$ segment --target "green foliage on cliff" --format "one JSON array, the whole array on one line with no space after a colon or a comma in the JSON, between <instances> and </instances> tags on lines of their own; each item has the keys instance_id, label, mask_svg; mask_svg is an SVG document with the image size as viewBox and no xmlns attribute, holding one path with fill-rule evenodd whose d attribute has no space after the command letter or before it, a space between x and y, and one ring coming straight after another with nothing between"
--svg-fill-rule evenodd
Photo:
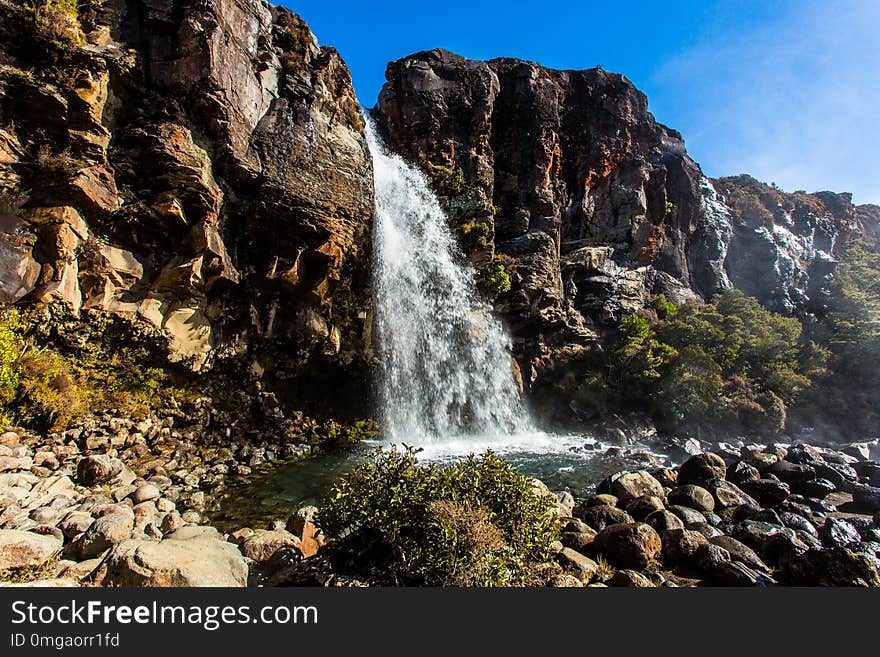
<instances>
[{"instance_id":1,"label":"green foliage on cliff","mask_svg":"<svg viewBox=\"0 0 880 657\"><path fill-rule=\"evenodd\" d=\"M96 314L86 325L86 335L80 335L81 345L76 349L54 342L39 331L46 328L40 317L20 313L14 309L4 309L0 315L0 424L9 425L15 423L41 430L63 430L84 416L115 408L134 415L143 414L165 403L173 396L177 401L190 401L195 394L179 384L181 380L171 371L154 366L150 351L143 342L126 335L124 329L106 316Z\"/></svg>"},{"instance_id":2,"label":"green foliage on cliff","mask_svg":"<svg viewBox=\"0 0 880 657\"><path fill-rule=\"evenodd\" d=\"M834 274L825 300L827 309L823 317L810 327L819 355L817 367L814 354L805 354L805 366L813 369L816 383L799 412L807 423L827 426L827 431L847 431L854 436L874 435L880 418L880 288L880 256L868 244L857 242L849 246Z\"/></svg>"},{"instance_id":3,"label":"green foliage on cliff","mask_svg":"<svg viewBox=\"0 0 880 657\"><path fill-rule=\"evenodd\" d=\"M465 188L466 183L463 171L460 167L450 167L438 165L431 168L431 174L435 187L442 193L451 196L461 194Z\"/></svg>"},{"instance_id":4,"label":"green foliage on cliff","mask_svg":"<svg viewBox=\"0 0 880 657\"><path fill-rule=\"evenodd\" d=\"M798 320L770 312L752 298L732 289L719 295L709 304L690 303L677 307L662 298L654 301L660 319L653 324L639 315L626 316L619 325L620 336L607 361L609 392L620 403L635 402L648 405L653 416L668 431L699 431L725 423L731 431L774 434L785 424L787 408L799 402L802 394L811 384L810 375L822 369L825 354L822 349L802 336L802 327Z\"/></svg>"},{"instance_id":5,"label":"green foliage on cliff","mask_svg":"<svg viewBox=\"0 0 880 657\"><path fill-rule=\"evenodd\" d=\"M481 222L469 223L457 227L454 231L463 249L468 252L483 248L487 245L490 231L488 224Z\"/></svg>"},{"instance_id":6,"label":"green foliage on cliff","mask_svg":"<svg viewBox=\"0 0 880 657\"><path fill-rule=\"evenodd\" d=\"M12 421L6 411L7 405L13 400L19 384L19 366L18 361L23 348L20 332L20 319L18 313L13 309L3 309L0 313L0 424L5 425Z\"/></svg>"},{"instance_id":7,"label":"green foliage on cliff","mask_svg":"<svg viewBox=\"0 0 880 657\"><path fill-rule=\"evenodd\" d=\"M355 575L405 585L466 585L489 586L520 585L532 582L538 567L550 557L550 544L558 537L552 502L534 492L532 481L490 451L446 467L419 463L414 449L381 451L337 482L320 508L319 524L330 536L343 536L334 547L339 567Z\"/></svg>"},{"instance_id":8,"label":"green foliage on cliff","mask_svg":"<svg viewBox=\"0 0 880 657\"><path fill-rule=\"evenodd\" d=\"M501 294L509 292L511 288L511 280L501 257L495 256L489 269L479 283L482 290L493 300Z\"/></svg>"}]
</instances>

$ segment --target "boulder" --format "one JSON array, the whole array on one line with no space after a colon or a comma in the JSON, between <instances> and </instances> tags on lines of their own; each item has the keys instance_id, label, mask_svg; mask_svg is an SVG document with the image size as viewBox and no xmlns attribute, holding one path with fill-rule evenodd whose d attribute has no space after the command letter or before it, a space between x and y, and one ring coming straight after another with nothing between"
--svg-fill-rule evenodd
<instances>
[{"instance_id":1,"label":"boulder","mask_svg":"<svg viewBox=\"0 0 880 657\"><path fill-rule=\"evenodd\" d=\"M556 496L558 501L557 506L558 515L561 517L568 517L572 515L575 502L573 495L567 491L560 491L554 493Z\"/></svg>"},{"instance_id":2,"label":"boulder","mask_svg":"<svg viewBox=\"0 0 880 657\"><path fill-rule=\"evenodd\" d=\"M858 545L861 541L861 537L857 530L849 523L841 519L831 517L827 517L824 523L818 530L818 534L820 539L825 546L832 548L852 548Z\"/></svg>"},{"instance_id":3,"label":"boulder","mask_svg":"<svg viewBox=\"0 0 880 657\"><path fill-rule=\"evenodd\" d=\"M560 536L563 546L570 548L579 552L583 552L590 549L598 533L584 523L580 523L584 528L576 531L563 531Z\"/></svg>"},{"instance_id":4,"label":"boulder","mask_svg":"<svg viewBox=\"0 0 880 657\"><path fill-rule=\"evenodd\" d=\"M664 561L667 565L675 565L693 560L700 546L709 544L708 539L699 532L684 529L666 531L662 538L662 553Z\"/></svg>"},{"instance_id":5,"label":"boulder","mask_svg":"<svg viewBox=\"0 0 880 657\"><path fill-rule=\"evenodd\" d=\"M124 465L121 460L109 456L104 454L93 455L82 458L77 465L77 472L76 476L77 482L84 486L92 486L103 483L107 483L122 473L124 469Z\"/></svg>"},{"instance_id":6,"label":"boulder","mask_svg":"<svg viewBox=\"0 0 880 657\"><path fill-rule=\"evenodd\" d=\"M235 546L222 540L216 531L186 531L211 529L194 527L181 529L171 534L160 542L148 540L127 540L113 547L89 579L93 583L106 586L149 587L244 587L247 582L248 568L244 558Z\"/></svg>"},{"instance_id":7,"label":"boulder","mask_svg":"<svg viewBox=\"0 0 880 657\"><path fill-rule=\"evenodd\" d=\"M550 586L556 588L566 588L583 587L584 585L581 579L572 575L565 573L557 575L550 581Z\"/></svg>"},{"instance_id":8,"label":"boulder","mask_svg":"<svg viewBox=\"0 0 880 657\"><path fill-rule=\"evenodd\" d=\"M67 539L72 539L88 529L94 521L94 519L91 514L81 511L71 511L65 515L57 525Z\"/></svg>"},{"instance_id":9,"label":"boulder","mask_svg":"<svg viewBox=\"0 0 880 657\"><path fill-rule=\"evenodd\" d=\"M704 453L693 456L681 465L679 471L677 480L680 485L692 484L699 485L708 480L715 478L723 479L726 475L727 469L725 462L722 457L712 453Z\"/></svg>"},{"instance_id":10,"label":"boulder","mask_svg":"<svg viewBox=\"0 0 880 657\"><path fill-rule=\"evenodd\" d=\"M777 583L775 580L764 572L761 572L751 568L739 561L730 561L719 564L710 574L710 578L715 585L722 586L771 586Z\"/></svg>"},{"instance_id":11,"label":"boulder","mask_svg":"<svg viewBox=\"0 0 880 657\"><path fill-rule=\"evenodd\" d=\"M698 511L690 507L672 504L668 508L668 510L680 518L685 526L695 523L700 523L705 522L706 519L704 515Z\"/></svg>"},{"instance_id":12,"label":"boulder","mask_svg":"<svg viewBox=\"0 0 880 657\"><path fill-rule=\"evenodd\" d=\"M134 516L132 512L116 511L97 518L87 530L72 544L72 548L80 560L89 559L97 556L114 545L122 542L130 538L134 527Z\"/></svg>"},{"instance_id":13,"label":"boulder","mask_svg":"<svg viewBox=\"0 0 880 657\"><path fill-rule=\"evenodd\" d=\"M642 495L642 496L630 498L624 502L623 506L626 512L635 519L642 522L649 514L665 509L661 498L651 495Z\"/></svg>"},{"instance_id":14,"label":"boulder","mask_svg":"<svg viewBox=\"0 0 880 657\"><path fill-rule=\"evenodd\" d=\"M756 500L747 494L734 484L721 478L713 478L705 481L704 487L711 492L715 500L716 509L725 509L739 506L745 504L755 507L760 506Z\"/></svg>"},{"instance_id":15,"label":"boulder","mask_svg":"<svg viewBox=\"0 0 880 657\"><path fill-rule=\"evenodd\" d=\"M645 522L654 528L661 535L665 532L674 529L684 529L684 522L675 514L667 510L663 510L654 512L645 518Z\"/></svg>"},{"instance_id":16,"label":"boulder","mask_svg":"<svg viewBox=\"0 0 880 657\"><path fill-rule=\"evenodd\" d=\"M131 493L130 498L134 504L139 504L158 499L161 495L159 488L153 484L149 483L141 485Z\"/></svg>"},{"instance_id":17,"label":"boulder","mask_svg":"<svg viewBox=\"0 0 880 657\"><path fill-rule=\"evenodd\" d=\"M301 548L302 541L289 531L277 530L256 530L240 544L241 551L244 556L257 562L267 561L280 547L289 546Z\"/></svg>"},{"instance_id":18,"label":"boulder","mask_svg":"<svg viewBox=\"0 0 880 657\"><path fill-rule=\"evenodd\" d=\"M801 464L792 463L786 460L779 460L766 471L776 476L780 480L792 486L796 486L807 482L816 479L816 470L811 465L800 463Z\"/></svg>"},{"instance_id":19,"label":"boulder","mask_svg":"<svg viewBox=\"0 0 880 657\"><path fill-rule=\"evenodd\" d=\"M697 547L694 558L700 569L708 573L712 573L722 565L730 561L731 557L730 552L721 547L708 542Z\"/></svg>"},{"instance_id":20,"label":"boulder","mask_svg":"<svg viewBox=\"0 0 880 657\"><path fill-rule=\"evenodd\" d=\"M716 527L704 522L702 523L690 523L687 528L693 531L696 531L700 533L708 539L710 539L716 536L720 536L724 535L722 531Z\"/></svg>"},{"instance_id":21,"label":"boulder","mask_svg":"<svg viewBox=\"0 0 880 657\"><path fill-rule=\"evenodd\" d=\"M651 526L644 523L630 523L610 525L601 531L596 538L596 544L603 555L614 565L623 568L634 568L638 569L647 567L660 552L662 548L661 538Z\"/></svg>"},{"instance_id":22,"label":"boulder","mask_svg":"<svg viewBox=\"0 0 880 657\"><path fill-rule=\"evenodd\" d=\"M715 501L711 493L703 487L691 484L687 484L673 489L667 497L669 504L688 507L703 512L710 512L714 511L715 505Z\"/></svg>"},{"instance_id":23,"label":"boulder","mask_svg":"<svg viewBox=\"0 0 880 657\"><path fill-rule=\"evenodd\" d=\"M802 586L821 586L880 587L880 576L876 563L867 555L843 548L833 548L826 550L818 550L812 549L797 558L790 560L783 565L783 574L787 583Z\"/></svg>"},{"instance_id":24,"label":"boulder","mask_svg":"<svg viewBox=\"0 0 880 657\"><path fill-rule=\"evenodd\" d=\"M62 547L62 541L52 535L43 535L28 531L10 530L0 530L0 571L11 569L40 568L44 566L60 552Z\"/></svg>"},{"instance_id":25,"label":"boulder","mask_svg":"<svg viewBox=\"0 0 880 657\"><path fill-rule=\"evenodd\" d=\"M728 468L726 478L734 484L740 485L744 482L757 480L761 478L760 472L753 466L742 461L738 461Z\"/></svg>"},{"instance_id":26,"label":"boulder","mask_svg":"<svg viewBox=\"0 0 880 657\"><path fill-rule=\"evenodd\" d=\"M852 487L853 503L855 506L868 513L877 513L880 509L880 488L859 484Z\"/></svg>"},{"instance_id":27,"label":"boulder","mask_svg":"<svg viewBox=\"0 0 880 657\"><path fill-rule=\"evenodd\" d=\"M726 550L732 559L741 562L747 566L765 572L769 572L769 569L756 552L746 545L739 541L731 537L724 535L709 538L710 543Z\"/></svg>"},{"instance_id":28,"label":"boulder","mask_svg":"<svg viewBox=\"0 0 880 657\"><path fill-rule=\"evenodd\" d=\"M618 508L606 505L596 505L598 506L580 507L576 507L574 511L575 516L595 530L600 531L611 524L629 523L633 522L633 518L623 510Z\"/></svg>"},{"instance_id":29,"label":"boulder","mask_svg":"<svg viewBox=\"0 0 880 657\"><path fill-rule=\"evenodd\" d=\"M784 525L795 530L804 532L818 538L818 532L815 525L802 515L788 511L780 511L778 515Z\"/></svg>"},{"instance_id":30,"label":"boulder","mask_svg":"<svg viewBox=\"0 0 880 657\"><path fill-rule=\"evenodd\" d=\"M610 487L610 493L615 496L622 502L624 502L630 499L645 496L651 496L659 498L664 498L664 487L651 474L646 471L638 471L636 472L627 472L622 474L612 481Z\"/></svg>"},{"instance_id":31,"label":"boulder","mask_svg":"<svg viewBox=\"0 0 880 657\"><path fill-rule=\"evenodd\" d=\"M740 484L741 490L755 499L761 506L768 507L773 507L779 504L787 498L790 494L791 490L788 484L781 481L770 479L759 479L744 482Z\"/></svg>"},{"instance_id":32,"label":"boulder","mask_svg":"<svg viewBox=\"0 0 880 657\"><path fill-rule=\"evenodd\" d=\"M305 506L300 508L293 514L289 517L286 523L286 527L287 531L298 537L302 538L303 530L307 523L315 524L318 513L318 508L314 506Z\"/></svg>"},{"instance_id":33,"label":"boulder","mask_svg":"<svg viewBox=\"0 0 880 657\"><path fill-rule=\"evenodd\" d=\"M619 501L618 498L613 495L606 493L598 494L592 495L584 499L579 505L575 505L575 507L580 506L584 508L592 506L598 506L603 505L616 507Z\"/></svg>"},{"instance_id":34,"label":"boulder","mask_svg":"<svg viewBox=\"0 0 880 657\"><path fill-rule=\"evenodd\" d=\"M564 567L576 571L580 577L582 582L588 583L594 579L600 568L597 563L579 552L565 546L563 550L558 553L557 558Z\"/></svg>"},{"instance_id":35,"label":"boulder","mask_svg":"<svg viewBox=\"0 0 880 657\"><path fill-rule=\"evenodd\" d=\"M617 587L646 588L652 588L656 585L644 575L634 570L628 569L617 570L607 582L608 586Z\"/></svg>"}]
</instances>

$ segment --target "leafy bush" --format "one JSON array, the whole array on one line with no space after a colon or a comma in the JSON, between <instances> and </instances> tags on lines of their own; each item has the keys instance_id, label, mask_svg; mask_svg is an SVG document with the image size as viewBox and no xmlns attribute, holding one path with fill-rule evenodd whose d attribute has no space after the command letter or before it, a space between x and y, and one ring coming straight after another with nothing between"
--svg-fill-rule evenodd
<instances>
[{"instance_id":1,"label":"leafy bush","mask_svg":"<svg viewBox=\"0 0 880 657\"><path fill-rule=\"evenodd\" d=\"M28 405L24 414L29 421L37 421L52 430L65 429L72 420L81 416L88 407L88 390L82 386L69 360L50 350L36 350L26 353L20 360L20 394Z\"/></svg>"},{"instance_id":2,"label":"leafy bush","mask_svg":"<svg viewBox=\"0 0 880 657\"><path fill-rule=\"evenodd\" d=\"M488 271L480 281L480 287L493 300L501 294L511 291L511 280L501 257L496 256L493 260Z\"/></svg>"},{"instance_id":3,"label":"leafy bush","mask_svg":"<svg viewBox=\"0 0 880 657\"><path fill-rule=\"evenodd\" d=\"M456 195L461 193L465 189L466 183L462 169L459 167L450 167L439 165L431 167L431 174L436 188L442 193L448 195Z\"/></svg>"},{"instance_id":4,"label":"leafy bush","mask_svg":"<svg viewBox=\"0 0 880 657\"><path fill-rule=\"evenodd\" d=\"M619 325L620 336L616 345L610 350L606 367L608 383L618 405L647 402L652 414L664 429L671 431L696 432L721 426L726 430L760 434L776 434L785 426L787 408L798 403L811 384L811 376L823 371L827 351L804 337L799 320L770 312L752 298L732 289L719 295L709 304L688 303L678 307L659 296L652 305L662 319L653 325L645 318L636 314L625 317Z\"/></svg>"},{"instance_id":5,"label":"leafy bush","mask_svg":"<svg viewBox=\"0 0 880 657\"><path fill-rule=\"evenodd\" d=\"M815 382L805 401L796 411L805 423L820 424L827 422L831 435L858 438L876 434L876 427L880 419L880 350L880 256L869 244L854 241L847 249L835 271L825 301L828 310L819 321L809 327L812 349L801 354L803 366L811 371Z\"/></svg>"},{"instance_id":6,"label":"leafy bush","mask_svg":"<svg viewBox=\"0 0 880 657\"><path fill-rule=\"evenodd\" d=\"M347 425L330 420L317 427L314 431L305 436L300 436L313 447L331 448L329 449L351 446L363 440L369 440L375 438L379 430L379 426L377 422L371 419L363 419Z\"/></svg>"},{"instance_id":7,"label":"leafy bush","mask_svg":"<svg viewBox=\"0 0 880 657\"><path fill-rule=\"evenodd\" d=\"M557 538L557 523L548 499L535 493L532 481L490 451L443 468L434 464L418 464L416 451L409 448L404 451L379 450L374 457L338 481L321 507L319 522L324 531L341 538L335 549L337 565L351 574L404 585L465 585L488 586L521 585L534 582L538 571L550 556L550 544Z\"/></svg>"},{"instance_id":8,"label":"leafy bush","mask_svg":"<svg viewBox=\"0 0 880 657\"><path fill-rule=\"evenodd\" d=\"M13 400L19 385L19 360L24 344L21 337L20 328L21 321L17 312L13 309L3 309L0 313L0 424L7 425L13 421L7 411L8 406Z\"/></svg>"},{"instance_id":9,"label":"leafy bush","mask_svg":"<svg viewBox=\"0 0 880 657\"><path fill-rule=\"evenodd\" d=\"M490 230L488 224L481 222L475 223L466 223L455 229L455 233L462 248L467 252L483 248L487 245Z\"/></svg>"},{"instance_id":10,"label":"leafy bush","mask_svg":"<svg viewBox=\"0 0 880 657\"><path fill-rule=\"evenodd\" d=\"M60 346L40 333L40 318L7 308L0 314L0 424L9 425L16 422L42 430L62 430L83 416L115 408L132 415L143 414L164 404L172 397L177 401L191 401L198 395L195 390L177 385L185 380L173 371L156 366L155 359L144 342L134 341L126 332L125 323L109 319L106 315L94 314L82 328L85 332L80 347ZM367 430L365 426L353 431L361 433Z\"/></svg>"}]
</instances>

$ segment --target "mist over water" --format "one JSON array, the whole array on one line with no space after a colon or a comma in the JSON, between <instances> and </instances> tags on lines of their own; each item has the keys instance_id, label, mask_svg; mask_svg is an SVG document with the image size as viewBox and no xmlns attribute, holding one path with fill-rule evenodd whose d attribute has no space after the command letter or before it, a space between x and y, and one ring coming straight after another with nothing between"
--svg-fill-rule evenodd
<instances>
[{"instance_id":1,"label":"mist over water","mask_svg":"<svg viewBox=\"0 0 880 657\"><path fill-rule=\"evenodd\" d=\"M373 276L375 325L374 342L381 357L380 408L384 430L392 441L449 451L473 451L481 445L488 447L496 442L495 437L536 433L521 402L511 366L510 338L477 292L472 268L459 252L444 212L422 172L387 151L381 143L371 119L367 118L366 135L374 166L375 188L374 258Z\"/></svg>"}]
</instances>

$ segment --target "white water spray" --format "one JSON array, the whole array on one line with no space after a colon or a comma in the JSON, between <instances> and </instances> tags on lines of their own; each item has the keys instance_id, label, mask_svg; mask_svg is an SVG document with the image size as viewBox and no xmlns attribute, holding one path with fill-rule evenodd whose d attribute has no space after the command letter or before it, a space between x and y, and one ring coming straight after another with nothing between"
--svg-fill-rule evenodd
<instances>
[{"instance_id":1,"label":"white water spray","mask_svg":"<svg viewBox=\"0 0 880 657\"><path fill-rule=\"evenodd\" d=\"M477 292L472 269L459 252L445 214L423 174L383 147L369 118L365 134L373 159L375 186L374 264L375 330L374 341L382 359L381 404L383 426L393 441L422 446L464 443L471 446L486 439L534 432L529 417L522 405L511 367L510 338Z\"/></svg>"}]
</instances>

